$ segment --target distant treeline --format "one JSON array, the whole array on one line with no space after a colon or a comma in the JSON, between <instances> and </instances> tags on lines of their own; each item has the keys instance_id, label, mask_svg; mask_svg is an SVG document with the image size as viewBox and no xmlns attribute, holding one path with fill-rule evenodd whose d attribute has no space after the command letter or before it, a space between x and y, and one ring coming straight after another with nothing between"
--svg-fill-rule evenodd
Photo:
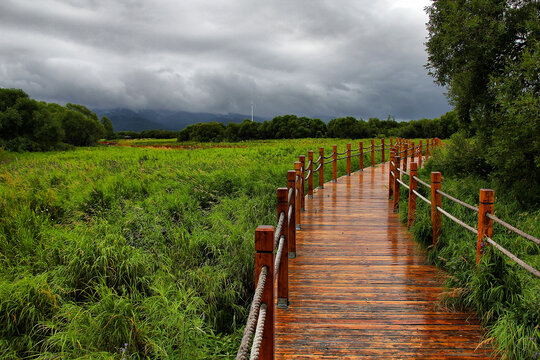
<instances>
[{"instance_id":1,"label":"distant treeline","mask_svg":"<svg viewBox=\"0 0 540 360\"><path fill-rule=\"evenodd\" d=\"M367 121L350 117L335 118L327 123L321 120L293 115L278 116L269 121L254 122L247 119L240 123L225 124L216 122L200 123L190 125L180 131L162 130L126 131L114 132L112 122L105 116L100 119L96 114L84 106L69 103L65 106L33 100L22 89L0 89L0 147L13 151L43 151L70 148L74 146L88 146L95 145L99 139L149 138L164 139L176 138L180 141L213 142L264 139L327 138L355 138L388 137L421 138L447 138L458 130L458 115L452 111L438 118L415 120L407 122L398 122L389 116L386 120L371 118Z\"/></svg>"},{"instance_id":2,"label":"distant treeline","mask_svg":"<svg viewBox=\"0 0 540 360\"><path fill-rule=\"evenodd\" d=\"M0 89L0 147L13 151L44 151L58 149L65 149L75 146L89 146L97 143L100 138L113 136L113 129L111 121L105 117L98 119L97 115L84 106L68 103L65 107L54 103L41 102L31 99L22 89Z\"/></svg>"},{"instance_id":3,"label":"distant treeline","mask_svg":"<svg viewBox=\"0 0 540 360\"><path fill-rule=\"evenodd\" d=\"M415 120L407 122L399 122L389 116L385 121L377 118L371 118L367 121L350 117L332 119L327 124L319 119L313 119L291 115L278 116L270 121L260 122L254 122L246 120L240 124L236 123L225 124L214 122L193 124L180 131L178 135L178 141L216 142L223 141L238 141L256 139L281 139L304 138L352 138L389 137L420 138L430 138L434 137L447 138L459 130L457 113L451 111L439 118Z\"/></svg>"}]
</instances>

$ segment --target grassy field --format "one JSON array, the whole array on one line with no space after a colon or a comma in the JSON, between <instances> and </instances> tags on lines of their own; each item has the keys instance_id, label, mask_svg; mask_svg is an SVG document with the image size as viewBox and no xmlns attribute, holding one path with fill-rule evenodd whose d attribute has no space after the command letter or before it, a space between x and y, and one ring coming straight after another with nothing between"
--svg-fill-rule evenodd
<instances>
[{"instance_id":1,"label":"grassy field","mask_svg":"<svg viewBox=\"0 0 540 360\"><path fill-rule=\"evenodd\" d=\"M430 206L422 201L417 200L417 220L411 230L417 240L428 252L428 260L449 273L446 279L447 290L442 299L443 303L451 308L466 308L476 310L488 330L485 341L492 343L502 359L532 359L539 358L540 348L540 280L522 268L492 246L487 246L480 265L476 266L476 236L442 215L442 233L436 246L432 246L432 236L430 214ZM453 178L445 175L444 170L439 164L438 159L444 149L440 149L419 173L419 177L429 183L430 171L441 171L443 176L442 183L442 191L470 204L478 206L479 189L493 189L494 185L485 180L472 177ZM540 208L523 210L516 200L507 194L495 192L495 215L529 234L540 238ZM498 243L535 268L540 269L540 247L532 242L516 235L500 225L495 224L493 238ZM452 202L443 196L442 208L473 227L477 227L477 213ZM408 206L408 189L401 187L400 200L400 213L402 221L406 223ZM419 184L419 192L429 199L430 194L428 189ZM404 183L409 183L408 177L404 175Z\"/></svg>"},{"instance_id":2,"label":"grassy field","mask_svg":"<svg viewBox=\"0 0 540 360\"><path fill-rule=\"evenodd\" d=\"M78 149L74 151L20 154L0 152L0 315L0 359L32 358L118 358L234 358L253 291L254 229L261 224L275 224L276 187L286 186L286 174L299 155L323 145L328 155L333 144L339 144L338 151L344 151L347 140L306 139L302 140L258 141L229 144L186 144L180 149L174 141L119 141L120 145ZM338 168L340 175L345 173L345 162L341 161ZM358 169L358 162L353 160L353 170ZM326 171L327 181L332 173Z\"/></svg>"}]
</instances>

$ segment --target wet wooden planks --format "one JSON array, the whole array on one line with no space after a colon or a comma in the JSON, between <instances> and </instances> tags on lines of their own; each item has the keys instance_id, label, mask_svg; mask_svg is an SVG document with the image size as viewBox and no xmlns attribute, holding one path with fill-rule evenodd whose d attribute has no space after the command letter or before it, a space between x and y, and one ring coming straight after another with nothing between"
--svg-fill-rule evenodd
<instances>
[{"instance_id":1,"label":"wet wooden planks","mask_svg":"<svg viewBox=\"0 0 540 360\"><path fill-rule=\"evenodd\" d=\"M337 183L326 183L324 189L317 189L313 199L306 199L306 210L302 215L302 229L297 232L297 258L289 262L290 280L290 305L288 309L278 309L276 321L276 359L282 359L471 359L489 359L489 349L478 346L482 339L482 331L473 315L460 312L451 312L441 307L437 300L441 293L441 276L433 266L426 265L423 255L399 220L387 198L387 164L340 178Z\"/></svg>"}]
</instances>

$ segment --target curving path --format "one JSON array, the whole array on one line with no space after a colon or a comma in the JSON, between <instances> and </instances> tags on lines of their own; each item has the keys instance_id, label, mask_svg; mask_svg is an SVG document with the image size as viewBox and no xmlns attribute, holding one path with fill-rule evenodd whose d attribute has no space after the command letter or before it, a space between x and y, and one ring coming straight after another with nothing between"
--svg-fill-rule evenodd
<instances>
[{"instance_id":1,"label":"curving path","mask_svg":"<svg viewBox=\"0 0 540 360\"><path fill-rule=\"evenodd\" d=\"M340 178L337 183L326 183L324 189L318 189L312 199L306 199L306 211L302 217L302 230L297 231L297 258L289 262L290 304L288 309L278 309L276 323L276 359L474 359L489 359L490 349L476 348L482 339L482 331L475 317L469 313L451 312L441 307L437 300L441 293L441 275L434 266L425 264L424 255L417 248L406 228L392 210L392 205L388 198L388 163Z\"/></svg>"}]
</instances>

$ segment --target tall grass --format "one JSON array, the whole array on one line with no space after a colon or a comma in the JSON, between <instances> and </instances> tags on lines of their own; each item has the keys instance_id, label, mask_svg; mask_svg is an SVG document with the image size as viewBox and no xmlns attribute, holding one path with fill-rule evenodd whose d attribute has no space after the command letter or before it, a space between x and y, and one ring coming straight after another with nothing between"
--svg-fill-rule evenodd
<instances>
[{"instance_id":1,"label":"tall grass","mask_svg":"<svg viewBox=\"0 0 540 360\"><path fill-rule=\"evenodd\" d=\"M327 139L262 141L228 144L215 148L210 144L192 150L149 148L142 142L139 147L103 147L79 149L69 152L31 153L17 154L5 152L0 153L0 353L2 359L104 358L184 358L188 359L233 358L238 346L254 287L254 229L261 224L275 224L276 187L286 186L286 173L301 154L313 149L318 157L318 146L325 147L327 156L336 141ZM345 161L339 161L339 175L345 174ZM344 151L347 140L340 140L338 150ZM358 158L353 158L353 170L358 168ZM325 179L329 180L332 174L326 167Z\"/></svg>"},{"instance_id":2,"label":"tall grass","mask_svg":"<svg viewBox=\"0 0 540 360\"><path fill-rule=\"evenodd\" d=\"M493 247L487 246L479 266L476 266L476 236L442 215L442 233L436 245L432 246L432 236L429 204L417 201L416 221L412 229L415 239L427 250L428 260L449 273L445 282L446 289L442 301L447 307L472 309L476 311L487 328L485 341L493 343L499 356L503 359L533 359L538 357L540 352L540 279L529 273ZM442 190L470 204L478 206L479 190L483 188L494 188L492 183L474 176L446 176L440 160L441 154L436 153L434 159L427 162L425 168L419 171L419 177L429 181L430 171L443 171ZM533 210L523 210L517 201L508 194L496 192L495 215L534 236L540 237L540 208ZM495 223L493 239L504 247L535 268L540 269L540 246L516 235ZM443 197L442 208L475 228L478 222L476 213ZM402 187L401 191L400 214L403 221L407 218L408 191ZM425 187L419 184L419 191L429 199L430 195ZM404 178L408 184L408 176Z\"/></svg>"}]
</instances>

